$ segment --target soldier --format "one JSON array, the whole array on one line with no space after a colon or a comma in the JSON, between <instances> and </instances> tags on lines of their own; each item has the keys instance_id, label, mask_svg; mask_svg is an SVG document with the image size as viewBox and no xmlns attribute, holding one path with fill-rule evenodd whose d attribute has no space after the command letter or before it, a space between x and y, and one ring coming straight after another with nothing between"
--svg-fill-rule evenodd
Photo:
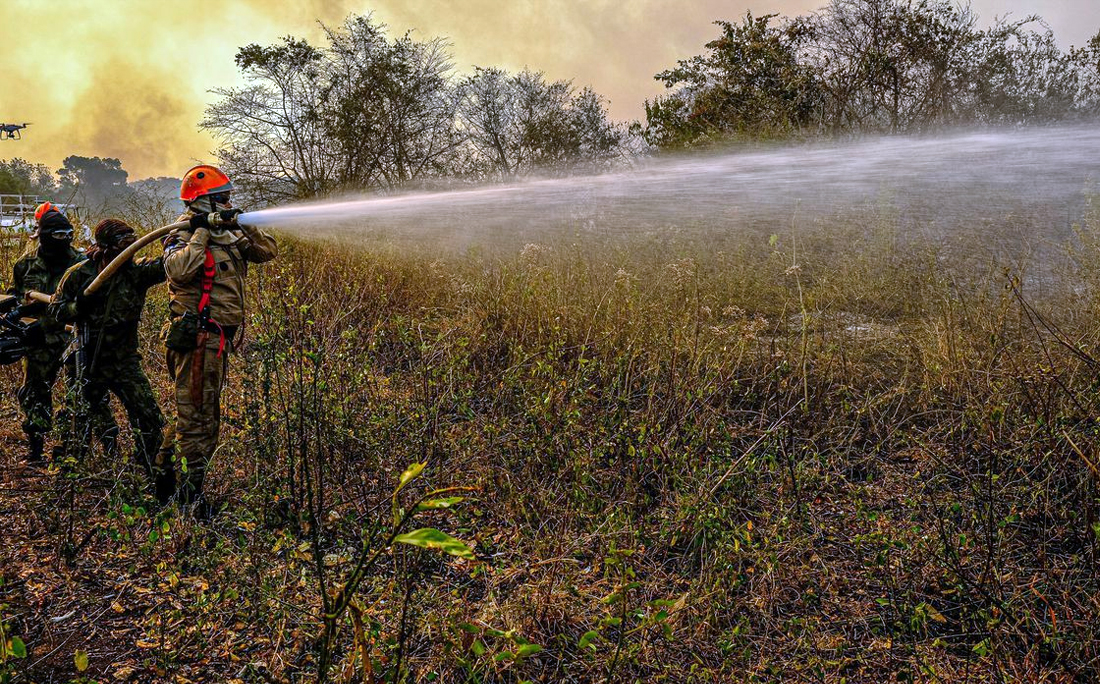
<instances>
[{"instance_id":1,"label":"soldier","mask_svg":"<svg viewBox=\"0 0 1100 684\"><path fill-rule=\"evenodd\" d=\"M189 221L189 228L173 232L165 239L164 261L169 283L170 319L165 336L168 372L175 383L176 415L174 442L168 435L162 449L162 458L174 456L186 473L179 486L180 503L193 505L195 517L206 518L210 513L202 492L207 465L217 445L220 426L220 398L233 341L244 322L245 279L249 263L264 263L276 257L277 247L273 237L259 229L237 224L236 216L242 212L231 207L232 184L227 176L216 167L201 165L190 169L183 178L180 195L188 210L179 220Z\"/></svg>"},{"instance_id":2,"label":"soldier","mask_svg":"<svg viewBox=\"0 0 1100 684\"><path fill-rule=\"evenodd\" d=\"M25 315L38 317L40 335L36 340L37 344L29 349L24 360L24 380L17 396L25 418L22 427L28 442L27 461L33 463L42 462L45 436L51 429L53 416L52 388L62 366L66 365L66 387L71 391L75 377L73 364L63 362L64 351L69 341L64 325L48 314L44 299L54 292L62 276L70 267L83 261L86 257L72 247L73 226L57 207L49 202L44 202L35 211L36 228L28 248L13 267L13 285L8 292L23 300L21 311ZM96 420L103 428L102 432L109 441L104 444L105 449L113 447L114 422L109 410L101 407L96 413Z\"/></svg>"},{"instance_id":3,"label":"soldier","mask_svg":"<svg viewBox=\"0 0 1100 684\"><path fill-rule=\"evenodd\" d=\"M162 258L146 259L126 263L95 295L85 296L84 290L100 271L136 239L133 229L120 219L105 219L94 228L94 244L88 251L88 260L69 268L60 283L49 311L58 321L76 324L81 348L78 372L81 380L78 424L80 432L73 436L84 444L93 428L86 420L86 411L107 402L109 391L119 399L133 428L137 459L154 481L156 499L163 504L170 500L175 490L174 472L169 465L156 462L164 421L149 381L143 370L139 350L138 328L148 289L166 280Z\"/></svg>"}]
</instances>

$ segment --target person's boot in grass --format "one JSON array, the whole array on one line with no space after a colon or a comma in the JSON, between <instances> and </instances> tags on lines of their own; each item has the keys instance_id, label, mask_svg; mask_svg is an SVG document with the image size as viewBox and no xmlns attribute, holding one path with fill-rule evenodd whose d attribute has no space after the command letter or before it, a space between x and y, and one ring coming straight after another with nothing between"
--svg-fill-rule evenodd
<instances>
[{"instance_id":1,"label":"person's boot in grass","mask_svg":"<svg viewBox=\"0 0 1100 684\"><path fill-rule=\"evenodd\" d=\"M185 482L180 488L178 495L181 506L184 510L188 511L193 518L199 522L206 522L210 519L212 512L211 508L206 500L201 488L196 488L191 482Z\"/></svg>"},{"instance_id":2,"label":"person's boot in grass","mask_svg":"<svg viewBox=\"0 0 1100 684\"><path fill-rule=\"evenodd\" d=\"M26 462L30 465L42 465L44 462L44 439L42 433L27 433L27 443Z\"/></svg>"},{"instance_id":3,"label":"person's boot in grass","mask_svg":"<svg viewBox=\"0 0 1100 684\"><path fill-rule=\"evenodd\" d=\"M176 492L176 482L174 470L157 466L154 466L153 471L154 491L155 497L159 505L163 507L171 502Z\"/></svg>"},{"instance_id":4,"label":"person's boot in grass","mask_svg":"<svg viewBox=\"0 0 1100 684\"><path fill-rule=\"evenodd\" d=\"M200 492L193 500L191 506L191 514L196 521L203 523L209 522L213 516L214 512L213 508L207 501L204 495Z\"/></svg>"}]
</instances>

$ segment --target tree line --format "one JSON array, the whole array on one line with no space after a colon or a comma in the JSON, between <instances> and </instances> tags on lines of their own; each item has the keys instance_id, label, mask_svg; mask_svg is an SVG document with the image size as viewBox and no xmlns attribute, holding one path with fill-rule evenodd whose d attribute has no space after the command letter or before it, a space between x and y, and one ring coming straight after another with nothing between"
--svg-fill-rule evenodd
<instances>
[{"instance_id":1,"label":"tree line","mask_svg":"<svg viewBox=\"0 0 1100 684\"><path fill-rule=\"evenodd\" d=\"M69 217L80 222L95 216L111 214L131 220L140 225L153 221L167 222L180 212L178 197L180 182L178 178L158 177L129 182L129 175L118 158L87 157L74 155L65 158L61 167L54 171L45 165L18 158L7 161L0 160L0 194L19 195L29 198L38 197L59 203L76 205L79 216Z\"/></svg>"},{"instance_id":2,"label":"tree line","mask_svg":"<svg viewBox=\"0 0 1100 684\"><path fill-rule=\"evenodd\" d=\"M833 0L822 11L796 18L746 14L740 24L719 20L720 35L705 46L707 51L657 75L670 92L646 104L645 138L661 148L694 146L728 138L869 134L912 134L956 126L1011 126L1038 125L1095 117L1100 109L1100 32L1082 48L1060 49L1051 30L1035 15L1017 21L999 20L982 30L969 6L942 0Z\"/></svg>"},{"instance_id":3,"label":"tree line","mask_svg":"<svg viewBox=\"0 0 1100 684\"><path fill-rule=\"evenodd\" d=\"M370 189L388 190L447 179L511 178L531 172L586 165L594 169L605 167L627 152L627 127L609 120L605 99L586 87L577 91L569 81L550 81L542 73L526 70L515 74L499 68L476 68L471 75L456 75L448 43L441 39L417 41L408 34L389 39L384 26L365 16L352 16L337 28L324 27L325 45L317 46L291 36L272 46L247 45L239 50L235 60L247 83L242 87L215 90L220 99L208 108L201 125L219 140L218 158L236 183L257 200L272 202Z\"/></svg>"},{"instance_id":4,"label":"tree line","mask_svg":"<svg viewBox=\"0 0 1100 684\"><path fill-rule=\"evenodd\" d=\"M416 40L409 34L393 37L371 15L350 17L338 27L325 27L320 45L290 36L273 45L244 45L234 57L245 85L217 90L199 125L217 140L216 156L250 201L264 204L340 194L605 169L645 154L745 140L918 133L959 126L1026 126L1087 119L1100 114L1100 32L1083 47L1063 50L1039 16L980 27L971 8L945 0L831 0L821 11L793 18L747 13L739 22L716 21L720 34L699 53L656 75L668 92L645 103L645 121L613 122L601 94L527 69L517 73L494 67L476 67L468 75L456 72L447 40ZM0 165L0 191L34 187L46 194L79 193L86 204L104 204L112 198L163 200L171 179L153 179L136 188L117 159L69 157L55 179L48 169L18 160Z\"/></svg>"}]
</instances>

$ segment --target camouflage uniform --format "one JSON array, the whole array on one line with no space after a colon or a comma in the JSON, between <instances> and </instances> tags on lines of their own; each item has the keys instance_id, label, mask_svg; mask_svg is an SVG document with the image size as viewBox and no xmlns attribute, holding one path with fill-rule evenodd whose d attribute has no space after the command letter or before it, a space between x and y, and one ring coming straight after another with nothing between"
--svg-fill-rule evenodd
<instances>
[{"instance_id":1,"label":"camouflage uniform","mask_svg":"<svg viewBox=\"0 0 1100 684\"><path fill-rule=\"evenodd\" d=\"M170 458L174 455L186 463L186 482L181 484L181 499L186 502L194 500L201 494L207 465L217 445L220 426L220 398L233 338L244 321L245 279L249 263L262 263L277 257L277 246L273 238L261 230L244 226L230 230L211 231L203 227L172 232L166 239L164 261L169 283L171 320L175 321L186 312L197 312L202 293L204 264L207 248L213 256L215 269L210 295L210 319L219 326L200 334L197 348L189 353L168 349L166 358L169 374L174 381L177 412L174 435L166 435L161 458ZM187 213L180 220L191 218Z\"/></svg>"},{"instance_id":2,"label":"camouflage uniform","mask_svg":"<svg viewBox=\"0 0 1100 684\"><path fill-rule=\"evenodd\" d=\"M73 363L63 360L65 349L70 339L63 323L58 321L46 311L44 305L36 305L41 307L38 318L44 338L41 346L30 349L24 360L24 381L17 395L25 419L21 427L31 441L40 441L52 429L52 388L63 365L67 368L65 376L67 393L72 390L75 373ZM53 293L62 277L69 268L84 261L84 255L70 247L54 258L40 252L39 243L35 240L13 266L13 284L8 292L21 299L29 290L48 294ZM109 408L99 407L92 418L106 433L115 424Z\"/></svg>"},{"instance_id":3,"label":"camouflage uniform","mask_svg":"<svg viewBox=\"0 0 1100 684\"><path fill-rule=\"evenodd\" d=\"M84 368L80 369L84 400L81 405L89 408L106 403L108 391L118 397L126 412L133 429L138 460L155 481L158 499L164 502L173 494L174 484L171 469L162 467L156 460L165 421L141 364L138 328L148 289L166 280L162 258L138 261L123 267L104 286L103 293L82 311L77 298L98 273L97 265L90 260L71 268L62 279L50 310L59 321L76 323L81 335ZM82 421L86 431L95 428Z\"/></svg>"}]
</instances>

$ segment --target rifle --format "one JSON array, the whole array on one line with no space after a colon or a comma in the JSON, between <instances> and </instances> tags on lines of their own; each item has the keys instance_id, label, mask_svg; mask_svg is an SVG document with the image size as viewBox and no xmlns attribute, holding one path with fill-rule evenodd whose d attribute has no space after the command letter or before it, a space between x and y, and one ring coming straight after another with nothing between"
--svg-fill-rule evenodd
<instances>
[{"instance_id":1,"label":"rifle","mask_svg":"<svg viewBox=\"0 0 1100 684\"><path fill-rule=\"evenodd\" d=\"M24 308L18 305L18 298L8 296L0 299L0 361L0 365L8 365L19 361L26 355L29 349L41 343L39 327L36 320L24 318L25 314Z\"/></svg>"}]
</instances>

